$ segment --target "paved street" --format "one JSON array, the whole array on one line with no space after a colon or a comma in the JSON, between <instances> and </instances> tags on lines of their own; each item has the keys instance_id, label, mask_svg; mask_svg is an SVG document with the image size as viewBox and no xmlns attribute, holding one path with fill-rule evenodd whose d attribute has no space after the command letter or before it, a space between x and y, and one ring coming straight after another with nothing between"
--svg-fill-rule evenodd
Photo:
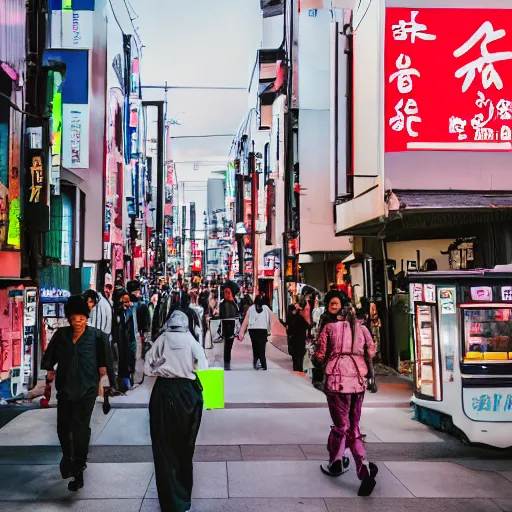
<instances>
[{"instance_id":1,"label":"paved street","mask_svg":"<svg viewBox=\"0 0 512 512\"><path fill-rule=\"evenodd\" d=\"M467 446L413 421L409 405L410 390L406 381L390 377L380 379L380 393L366 397L362 423L370 459L379 463L378 487L370 499L357 498L358 481L353 470L340 479L329 479L320 473L318 464L326 459L326 441L330 420L323 395L314 389L305 378L291 372L289 357L271 345L268 350L272 363L268 372L255 372L250 365L251 346L246 342L235 347L233 371L226 374L226 410L206 411L200 433L196 456L193 510L208 512L264 511L281 512L392 511L495 512L512 510L512 461L510 453ZM28 411L0 429L0 505L2 512L35 510L49 512L64 510L77 511L150 512L159 510L154 477L148 422L147 401L153 381L149 378L142 387L114 401L114 409L106 417L98 406L94 414L92 447L85 488L72 496L59 476L58 463L60 456L56 430L56 409ZM211 361L215 360L217 347L208 353Z\"/></svg>"}]
</instances>

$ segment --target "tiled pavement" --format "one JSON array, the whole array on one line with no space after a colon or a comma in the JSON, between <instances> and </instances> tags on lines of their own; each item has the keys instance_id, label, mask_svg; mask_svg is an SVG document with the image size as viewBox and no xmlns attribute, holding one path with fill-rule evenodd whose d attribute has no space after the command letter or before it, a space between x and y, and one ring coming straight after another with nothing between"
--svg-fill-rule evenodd
<instances>
[{"instance_id":1,"label":"tiled pavement","mask_svg":"<svg viewBox=\"0 0 512 512\"><path fill-rule=\"evenodd\" d=\"M407 403L409 392L405 384L395 380L384 381L379 394L370 397L363 412L362 430L367 434L368 456L379 464L378 485L371 499L356 498L358 483L354 470L339 479L329 479L319 472L319 461L326 458L325 442L330 423L328 412L322 405L323 396L312 389L305 379L288 371L286 356L270 351L274 364L268 372L253 372L248 363L248 346L237 345L235 370L226 376L227 397L236 408L205 412L196 455L193 512L336 512L340 511L411 512L512 512L512 455L508 452L466 446L413 421ZM106 417L97 409L93 422L93 440L85 488L72 496L59 476L58 463L60 457L55 430L55 409L26 412L0 430L0 512L57 511L83 512L88 511L157 512L159 508L154 481L148 422L148 412L142 400L149 395L151 382L126 399L132 407L115 409Z\"/></svg>"}]
</instances>

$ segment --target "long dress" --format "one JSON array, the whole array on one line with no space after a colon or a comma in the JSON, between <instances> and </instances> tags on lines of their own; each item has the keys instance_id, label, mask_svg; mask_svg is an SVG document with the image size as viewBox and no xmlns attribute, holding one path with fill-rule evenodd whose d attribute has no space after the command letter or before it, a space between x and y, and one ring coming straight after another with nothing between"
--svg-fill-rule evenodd
<instances>
[{"instance_id":1,"label":"long dress","mask_svg":"<svg viewBox=\"0 0 512 512\"><path fill-rule=\"evenodd\" d=\"M152 391L149 407L150 424L156 483L160 505L162 512L185 512L190 510L193 481L193 458L195 445L201 422L203 408L202 387L195 374L196 369L206 369L208 364L202 347L191 334L188 326L189 320L186 314L180 311L175 311L170 318L165 331L161 333L146 356L145 366L146 374L158 377Z\"/></svg>"},{"instance_id":2,"label":"long dress","mask_svg":"<svg viewBox=\"0 0 512 512\"><path fill-rule=\"evenodd\" d=\"M195 449L195 445L201 422L203 407L203 400L199 383L188 379L171 379L158 377L154 386L149 404L150 422L150 427L156 476L156 482L160 504L162 512L186 512L190 510L193 481L193 457Z\"/></svg>"}]
</instances>

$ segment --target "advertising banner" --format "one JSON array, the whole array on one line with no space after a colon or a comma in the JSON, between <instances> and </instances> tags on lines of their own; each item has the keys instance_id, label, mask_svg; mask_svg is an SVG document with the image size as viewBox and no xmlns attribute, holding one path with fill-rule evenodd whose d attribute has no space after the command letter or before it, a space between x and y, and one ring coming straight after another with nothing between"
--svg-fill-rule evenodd
<instances>
[{"instance_id":1,"label":"advertising banner","mask_svg":"<svg viewBox=\"0 0 512 512\"><path fill-rule=\"evenodd\" d=\"M62 137L63 151L63 166L70 169L84 169L89 167L89 130L90 112L88 104L63 104L63 133Z\"/></svg>"},{"instance_id":2,"label":"advertising banner","mask_svg":"<svg viewBox=\"0 0 512 512\"><path fill-rule=\"evenodd\" d=\"M399 152L413 150L504 151L512 150L512 28L512 9L425 9L387 8L385 27L385 152Z\"/></svg>"},{"instance_id":3,"label":"advertising banner","mask_svg":"<svg viewBox=\"0 0 512 512\"><path fill-rule=\"evenodd\" d=\"M51 13L51 49L93 49L93 19L94 11L54 10Z\"/></svg>"}]
</instances>

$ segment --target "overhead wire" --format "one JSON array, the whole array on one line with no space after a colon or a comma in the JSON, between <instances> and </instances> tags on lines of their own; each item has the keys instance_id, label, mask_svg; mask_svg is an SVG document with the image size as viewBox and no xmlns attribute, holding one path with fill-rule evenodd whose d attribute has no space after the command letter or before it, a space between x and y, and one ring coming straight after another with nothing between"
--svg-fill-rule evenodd
<instances>
[{"instance_id":1,"label":"overhead wire","mask_svg":"<svg viewBox=\"0 0 512 512\"><path fill-rule=\"evenodd\" d=\"M353 31L354 32L358 29L366 16L367 15L372 4L372 0L369 0L367 7L357 26ZM359 8L362 2L362 0L360 0L358 7Z\"/></svg>"}]
</instances>

